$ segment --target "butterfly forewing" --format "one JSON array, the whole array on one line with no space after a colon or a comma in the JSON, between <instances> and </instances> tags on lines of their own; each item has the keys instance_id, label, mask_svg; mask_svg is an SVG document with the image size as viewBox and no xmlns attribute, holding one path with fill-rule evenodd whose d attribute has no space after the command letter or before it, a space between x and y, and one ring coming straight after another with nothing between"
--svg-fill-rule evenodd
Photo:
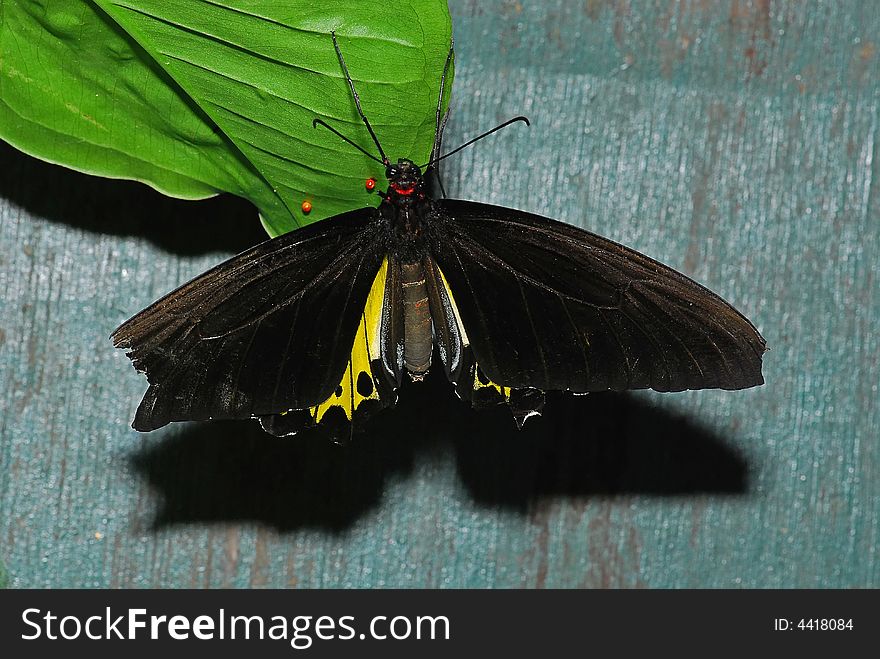
<instances>
[{"instance_id":1,"label":"butterfly forewing","mask_svg":"<svg viewBox=\"0 0 880 659\"><path fill-rule=\"evenodd\" d=\"M582 392L650 388L661 391L710 388L739 389L762 384L761 357L766 343L750 322L725 301L680 273L626 247L564 223L510 209L464 201L442 200L440 217L436 220L434 256L448 282L477 363L489 381L505 387Z\"/></svg>"},{"instance_id":2,"label":"butterfly forewing","mask_svg":"<svg viewBox=\"0 0 880 659\"><path fill-rule=\"evenodd\" d=\"M355 336L364 324L368 296L376 281L385 256L382 228L376 221L374 208L344 214L265 242L225 262L173 292L120 326L112 336L115 346L125 348L137 369L146 373L150 386L136 414L134 427L145 432L173 421L215 418L244 418L318 406L334 396L355 360Z\"/></svg>"}]
</instances>

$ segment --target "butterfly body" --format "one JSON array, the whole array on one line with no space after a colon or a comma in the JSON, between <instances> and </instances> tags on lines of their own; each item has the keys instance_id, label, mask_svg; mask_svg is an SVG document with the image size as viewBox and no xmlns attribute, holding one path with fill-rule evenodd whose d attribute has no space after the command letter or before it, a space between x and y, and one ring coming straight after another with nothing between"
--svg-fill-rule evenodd
<instances>
[{"instance_id":1,"label":"butterfly body","mask_svg":"<svg viewBox=\"0 0 880 659\"><path fill-rule=\"evenodd\" d=\"M376 410L394 404L405 377L420 381L431 367L435 347L445 373L459 396L477 406L506 401L520 423L541 409L545 389L578 392L651 388L661 391L709 388L740 389L763 383L760 364L765 342L749 321L721 298L679 273L628 248L575 227L535 215L496 206L430 197L420 170L409 160L387 169L389 184L380 206L351 211L260 244L186 284L123 324L112 336L151 382L133 423L138 430L150 430L177 420L258 417L269 432L285 435L316 424L327 425L335 437L344 436Z\"/></svg>"}]
</instances>

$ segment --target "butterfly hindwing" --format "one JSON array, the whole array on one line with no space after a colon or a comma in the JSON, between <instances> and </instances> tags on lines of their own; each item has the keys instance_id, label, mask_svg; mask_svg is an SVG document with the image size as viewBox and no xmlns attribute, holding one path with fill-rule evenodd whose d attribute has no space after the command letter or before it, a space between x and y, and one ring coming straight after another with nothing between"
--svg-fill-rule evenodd
<instances>
[{"instance_id":1,"label":"butterfly hindwing","mask_svg":"<svg viewBox=\"0 0 880 659\"><path fill-rule=\"evenodd\" d=\"M544 404L543 392L532 387L517 388L501 385L491 380L476 361L465 327L448 282L434 260L428 256L423 262L433 323L434 337L447 379L453 384L457 395L477 409L504 403L509 405L520 427L528 417L540 413Z\"/></svg>"},{"instance_id":2,"label":"butterfly hindwing","mask_svg":"<svg viewBox=\"0 0 880 659\"><path fill-rule=\"evenodd\" d=\"M150 386L137 412L133 426L144 432L174 421L216 418L246 418L318 406L334 394L355 357L353 347L368 312L368 300L384 260L384 232L373 208L346 213L265 242L221 264L163 298L119 327L112 336L115 346L125 348L137 369L146 373Z\"/></svg>"},{"instance_id":3,"label":"butterfly hindwing","mask_svg":"<svg viewBox=\"0 0 880 659\"><path fill-rule=\"evenodd\" d=\"M709 388L740 389L763 383L760 364L765 342L749 321L721 298L681 274L637 252L573 226L515 210L465 201L441 200L433 254L452 294L476 362L489 382L515 389L568 390L578 392L648 388L663 391Z\"/></svg>"},{"instance_id":4,"label":"butterfly hindwing","mask_svg":"<svg viewBox=\"0 0 880 659\"><path fill-rule=\"evenodd\" d=\"M259 417L264 429L278 437L293 434L303 428L325 423L335 440L344 440L358 424L376 411L396 403L396 390L402 378L402 371L387 368L383 363L383 356L388 350L388 342L395 336L393 327L389 327L391 293L395 288L389 276L389 259L385 257L369 291L351 347L349 359L336 386L327 398L312 406Z\"/></svg>"}]
</instances>

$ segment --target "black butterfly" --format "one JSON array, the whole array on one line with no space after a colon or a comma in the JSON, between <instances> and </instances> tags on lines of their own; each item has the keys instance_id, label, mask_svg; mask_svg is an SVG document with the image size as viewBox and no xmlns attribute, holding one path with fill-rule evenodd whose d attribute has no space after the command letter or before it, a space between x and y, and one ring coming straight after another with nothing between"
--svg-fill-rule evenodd
<instances>
[{"instance_id":1,"label":"black butterfly","mask_svg":"<svg viewBox=\"0 0 880 659\"><path fill-rule=\"evenodd\" d=\"M393 405L405 375L418 381L428 372L436 346L443 367L457 394L475 405L508 401L519 424L542 409L544 390L580 392L650 388L659 391L713 388L736 390L763 384L761 362L766 343L751 323L727 302L682 274L635 251L576 227L528 213L474 202L430 198L424 172L437 166L443 123L438 102L436 143L427 167L405 159L390 163L364 114L334 35L333 41L360 114L382 157L376 158L320 120L316 121L385 165L388 187L380 205L348 212L264 242L223 263L172 292L119 327L111 337L151 383L132 423L135 430L150 431L173 421L256 417L271 434L286 435L319 423L339 438L376 409Z\"/></svg>"}]
</instances>

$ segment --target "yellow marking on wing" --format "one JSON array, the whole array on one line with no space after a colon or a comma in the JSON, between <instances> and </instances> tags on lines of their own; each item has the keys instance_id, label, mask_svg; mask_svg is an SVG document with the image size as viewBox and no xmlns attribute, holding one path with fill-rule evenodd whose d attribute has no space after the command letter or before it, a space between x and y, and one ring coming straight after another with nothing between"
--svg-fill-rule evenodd
<instances>
[{"instance_id":1,"label":"yellow marking on wing","mask_svg":"<svg viewBox=\"0 0 880 659\"><path fill-rule=\"evenodd\" d=\"M475 363L474 374L474 382L473 386L475 391L485 388L491 388L497 391L501 396L505 400L509 402L511 392L511 388L496 384L483 374L487 382L485 383L480 381L478 374L479 366Z\"/></svg>"},{"instance_id":2,"label":"yellow marking on wing","mask_svg":"<svg viewBox=\"0 0 880 659\"><path fill-rule=\"evenodd\" d=\"M366 400L379 400L377 384L371 369L371 361L379 358L380 344L380 326L388 265L387 256L383 261L378 273L371 287L354 340L348 365L337 388L326 400L309 409L316 423L320 422L327 411L333 407L340 407L350 421L353 417L354 410ZM358 379L369 378L369 393L365 395L358 389Z\"/></svg>"}]
</instances>

